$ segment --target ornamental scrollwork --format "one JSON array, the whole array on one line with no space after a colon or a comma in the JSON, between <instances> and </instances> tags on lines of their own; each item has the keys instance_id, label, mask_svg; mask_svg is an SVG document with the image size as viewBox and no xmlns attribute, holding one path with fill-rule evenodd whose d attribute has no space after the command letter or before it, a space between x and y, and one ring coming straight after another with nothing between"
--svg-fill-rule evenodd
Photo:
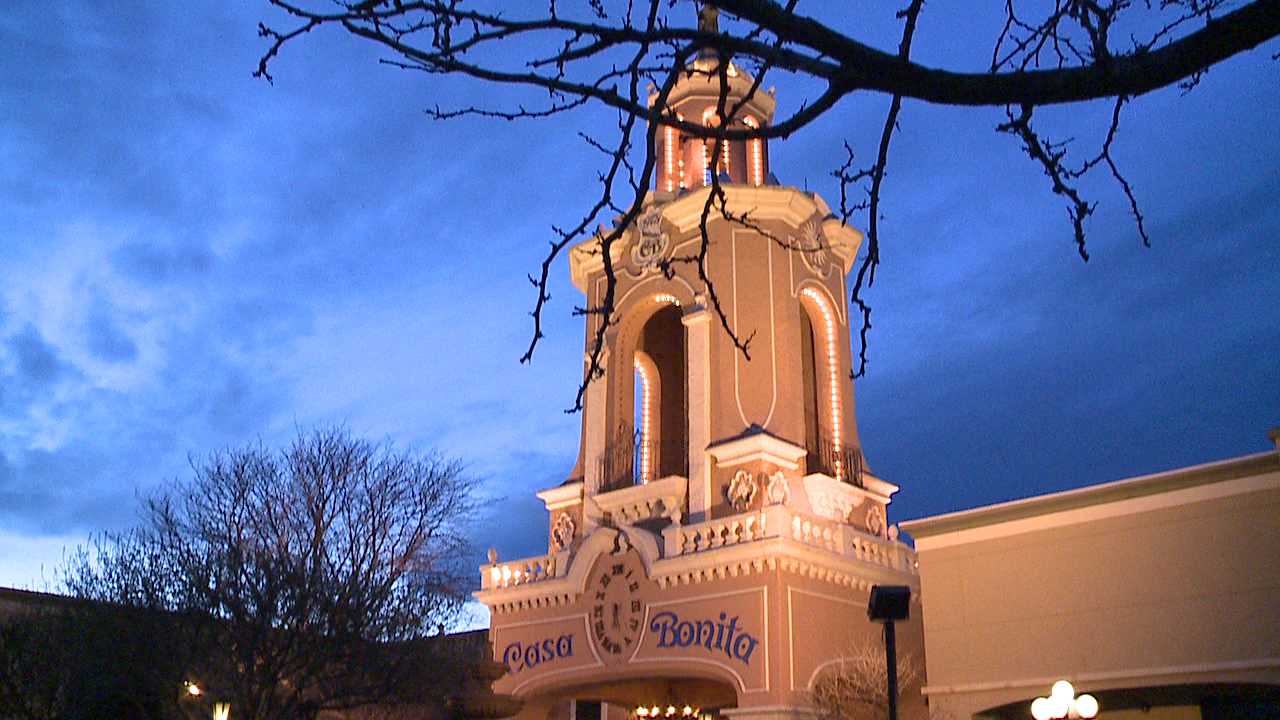
<instances>
[{"instance_id":1,"label":"ornamental scrollwork","mask_svg":"<svg viewBox=\"0 0 1280 720\"><path fill-rule=\"evenodd\" d=\"M566 548L571 544L575 537L576 531L576 527L572 518L568 513L562 512L557 516L552 529L552 541L556 551L560 551Z\"/></svg>"},{"instance_id":2,"label":"ornamental scrollwork","mask_svg":"<svg viewBox=\"0 0 1280 720\"><path fill-rule=\"evenodd\" d=\"M738 470L735 474L726 491L726 498L735 511L742 512L749 508L758 490L758 484L752 473L745 470Z\"/></svg>"},{"instance_id":3,"label":"ornamental scrollwork","mask_svg":"<svg viewBox=\"0 0 1280 720\"><path fill-rule=\"evenodd\" d=\"M815 216L803 224L799 231L799 238L795 240L795 246L806 266L814 272L820 275L824 275L830 262L829 258L827 240L823 231L820 218Z\"/></svg>"},{"instance_id":4,"label":"ornamental scrollwork","mask_svg":"<svg viewBox=\"0 0 1280 720\"><path fill-rule=\"evenodd\" d=\"M787 505L790 501L790 487L782 471L778 470L769 477L769 481L766 487L766 496L770 505Z\"/></svg>"},{"instance_id":5,"label":"ornamental scrollwork","mask_svg":"<svg viewBox=\"0 0 1280 720\"><path fill-rule=\"evenodd\" d=\"M869 533L879 536L885 536L887 523L884 507L874 503L867 511L865 523Z\"/></svg>"},{"instance_id":6,"label":"ornamental scrollwork","mask_svg":"<svg viewBox=\"0 0 1280 720\"><path fill-rule=\"evenodd\" d=\"M647 271L655 268L670 255L671 247L669 236L662 228L662 212L656 209L652 209L639 219L637 236L631 247L631 260L633 265L642 271Z\"/></svg>"}]
</instances>

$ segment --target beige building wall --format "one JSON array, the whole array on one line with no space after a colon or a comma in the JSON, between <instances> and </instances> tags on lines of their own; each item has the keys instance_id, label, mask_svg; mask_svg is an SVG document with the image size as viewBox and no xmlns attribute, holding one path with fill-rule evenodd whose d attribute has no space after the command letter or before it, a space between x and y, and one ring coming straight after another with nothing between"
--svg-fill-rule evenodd
<instances>
[{"instance_id":1,"label":"beige building wall","mask_svg":"<svg viewBox=\"0 0 1280 720\"><path fill-rule=\"evenodd\" d=\"M927 695L931 707L953 717L1029 717L1029 703L1062 677L1102 700L1102 717L1182 718L1203 717L1261 717L1280 710L1280 684L1280 453L1267 453L906 523L902 527L915 535L921 575L927 659Z\"/></svg>"}]
</instances>

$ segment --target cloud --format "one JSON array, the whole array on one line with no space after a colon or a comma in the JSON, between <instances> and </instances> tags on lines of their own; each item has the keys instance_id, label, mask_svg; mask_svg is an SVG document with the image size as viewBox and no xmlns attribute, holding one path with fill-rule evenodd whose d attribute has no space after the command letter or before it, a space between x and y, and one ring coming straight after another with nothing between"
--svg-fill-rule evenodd
<instances>
[{"instance_id":1,"label":"cloud","mask_svg":"<svg viewBox=\"0 0 1280 720\"><path fill-rule=\"evenodd\" d=\"M55 381L67 371L67 367L57 356L56 352L44 339L36 328L29 323L24 326L23 330L8 341L8 350L16 362L17 380L39 387L48 385Z\"/></svg>"}]
</instances>

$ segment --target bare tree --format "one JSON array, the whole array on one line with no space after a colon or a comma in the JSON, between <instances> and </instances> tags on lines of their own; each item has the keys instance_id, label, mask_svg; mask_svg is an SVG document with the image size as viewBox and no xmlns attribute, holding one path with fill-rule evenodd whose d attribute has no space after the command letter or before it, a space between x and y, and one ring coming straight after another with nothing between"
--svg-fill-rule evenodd
<instances>
[{"instance_id":1,"label":"bare tree","mask_svg":"<svg viewBox=\"0 0 1280 720\"><path fill-rule=\"evenodd\" d=\"M469 585L462 523L472 509L471 486L456 464L355 439L342 429L326 429L300 436L279 453L255 445L217 453L194 466L195 477L146 502L143 523L132 532L103 538L71 563L64 583L73 594L101 603L141 608L177 620L195 648L186 671L205 697L230 701L238 718L313 718L323 711L431 700L456 683L456 663L442 662L448 646L433 639L460 608Z\"/></svg>"},{"instance_id":2,"label":"bare tree","mask_svg":"<svg viewBox=\"0 0 1280 720\"><path fill-rule=\"evenodd\" d=\"M812 699L823 720L863 720L888 718L887 663L883 648L870 643L850 644L849 650L821 673L812 690ZM916 690L923 677L923 669L915 655L903 654L897 658L899 687L904 695L909 689Z\"/></svg>"},{"instance_id":3,"label":"bare tree","mask_svg":"<svg viewBox=\"0 0 1280 720\"><path fill-rule=\"evenodd\" d=\"M529 278L535 290L532 337L521 361L529 361L541 337L550 268L567 246L598 234L607 282L604 293L574 311L600 317L587 371L572 410L580 409L587 383L600 374L604 333L613 319L616 279L609 251L639 214L655 174L655 130L665 125L694 138L715 139L713 168L724 139L783 138L803 129L851 94L879 93L891 98L872 162L859 166L848 142L846 163L832 172L841 184L840 214L847 223L856 217L867 230L867 251L857 270L850 298L862 317L861 349L855 377L865 372L871 312L863 297L879 266L881 202L891 146L904 102L1005 107L1006 119L996 130L1012 135L1048 178L1051 191L1063 198L1077 253L1087 262L1086 221L1097 206L1081 192L1079 180L1096 171L1112 177L1127 203L1143 243L1150 243L1135 191L1111 153L1124 108L1145 93L1175 84L1191 90L1214 63L1251 50L1280 34L1280 0L1004 0L1004 26L989 40L990 64L984 71L928 66L912 60L912 46L924 9L924 0L903 0L897 52L885 52L852 35L859 25L857 3L844 3L819 19L802 11L799 0L709 0L696 25L689 3L672 0L509 3L473 0L267 0L290 17L284 24L258 27L268 44L254 74L271 81L271 66L284 46L318 28L335 27L391 51L386 63L425 74L462 76L479 84L507 84L537 90L543 100L513 107L435 107L428 111L433 118L485 117L511 119L547 117L598 104L618 111L617 138L606 142L584 133L583 138L605 156L598 197L577 222L556 231L539 272ZM1047 139L1033 123L1038 107L1094 100L1111 101L1110 123L1098 148L1079 161L1067 159L1067 142ZM753 129L733 122L770 72L808 76L822 88L790 115ZM707 221L711 215L751 227L750 216L729 213L720 179L713 172L702 218L701 250L669 262L695 264L706 295L736 347L749 357L751 338L735 335L706 272ZM677 80L699 74L720 82L719 121L705 124L672 113L665 101ZM746 99L730 99L727 76L737 66L755 75ZM511 62L509 47L521 47L523 62ZM611 229L596 230L601 221L612 221Z\"/></svg>"}]
</instances>

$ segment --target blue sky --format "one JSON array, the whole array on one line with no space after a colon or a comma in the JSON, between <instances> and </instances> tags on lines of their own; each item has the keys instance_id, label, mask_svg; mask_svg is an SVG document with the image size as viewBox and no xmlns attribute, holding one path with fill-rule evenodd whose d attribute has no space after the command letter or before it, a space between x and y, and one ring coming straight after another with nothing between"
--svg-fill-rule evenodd
<instances>
[{"instance_id":1,"label":"blue sky","mask_svg":"<svg viewBox=\"0 0 1280 720\"><path fill-rule=\"evenodd\" d=\"M284 443L296 428L340 421L357 434L460 457L498 503L473 521L476 544L510 558L538 552L546 532L534 491L560 482L574 462L579 418L560 412L573 401L583 340L565 265L556 268L546 338L531 366L517 364L529 335L527 274L538 266L553 223L570 223L593 197L598 157L574 135L578 129L607 134L613 118L600 110L542 122L430 122L423 108L510 100L507 91L379 67L376 50L335 34L319 34L285 51L272 86L249 76L262 49L256 22L280 18L259 2L20 3L0 16L0 324L0 585L44 588L67 550L94 533L134 522L138 495L189 473L188 458L249 441ZM1011 138L995 134L999 109L955 110L908 102L887 178L882 269L870 296L875 312L869 374L857 384L860 435L876 473L902 486L890 519L901 520L1263 450L1280 416L1280 138L1280 68L1272 45L1214 69L1190 95L1164 89L1132 104L1115 149L1143 204L1154 247L1141 248L1122 195L1102 177L1084 185L1099 209L1090 222L1092 261L1077 258L1063 207ZM829 173L845 139L872 153L886 99L848 100L809 129L772 148L774 171L784 181L836 197ZM1000 18L930 5L920 25L917 57L926 62L981 68L990 38ZM1094 104L1042 111L1055 135L1096 141L1109 108ZM846 20L881 47L894 45L885 16ZM795 109L809 88L797 78L773 77L782 107Z\"/></svg>"}]
</instances>

